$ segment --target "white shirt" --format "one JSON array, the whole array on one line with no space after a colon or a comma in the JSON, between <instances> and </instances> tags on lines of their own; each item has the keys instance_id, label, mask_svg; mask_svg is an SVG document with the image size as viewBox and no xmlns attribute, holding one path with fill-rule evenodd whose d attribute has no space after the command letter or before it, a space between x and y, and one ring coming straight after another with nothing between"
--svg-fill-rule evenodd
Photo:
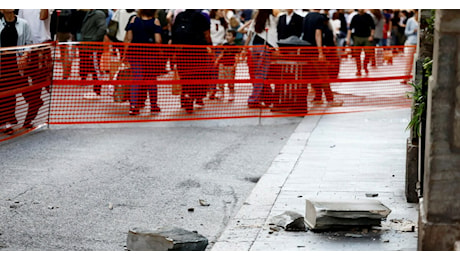
<instances>
[{"instance_id":1,"label":"white shirt","mask_svg":"<svg viewBox=\"0 0 460 260\"><path fill-rule=\"evenodd\" d=\"M286 13L286 25L290 25L289 24L294 13L295 12L290 13L292 14Z\"/></svg>"},{"instance_id":2,"label":"white shirt","mask_svg":"<svg viewBox=\"0 0 460 260\"><path fill-rule=\"evenodd\" d=\"M118 22L118 30L116 36L116 38L120 41L124 41L125 35L126 33L125 28L129 21L129 19L132 15L136 14L136 11L134 11L130 13L127 12L126 9L117 9L113 15L112 20L116 22Z\"/></svg>"},{"instance_id":3,"label":"white shirt","mask_svg":"<svg viewBox=\"0 0 460 260\"><path fill-rule=\"evenodd\" d=\"M341 25L341 21L338 19L334 19L336 20L332 20L332 23L333 31L335 35L339 34Z\"/></svg>"},{"instance_id":4,"label":"white shirt","mask_svg":"<svg viewBox=\"0 0 460 260\"><path fill-rule=\"evenodd\" d=\"M210 33L213 46L214 45L221 45L224 43L225 39L226 30L225 29L221 23L220 20L216 19L210 19Z\"/></svg>"},{"instance_id":5,"label":"white shirt","mask_svg":"<svg viewBox=\"0 0 460 260\"><path fill-rule=\"evenodd\" d=\"M18 17L15 25L18 35L17 46L29 45L33 43L32 42L31 35L32 35L29 24L23 19ZM0 19L0 32L3 30L6 24L5 18L4 17ZM1 45L1 37L0 39L0 47Z\"/></svg>"},{"instance_id":6,"label":"white shirt","mask_svg":"<svg viewBox=\"0 0 460 260\"><path fill-rule=\"evenodd\" d=\"M277 31L278 17L273 16L275 15L270 14L269 19L266 24L266 28L268 28L268 31L265 31L265 30L260 33L255 33L255 23L252 21L248 31L253 32L263 39L272 46L274 47L278 47L277 40Z\"/></svg>"},{"instance_id":7,"label":"white shirt","mask_svg":"<svg viewBox=\"0 0 460 260\"><path fill-rule=\"evenodd\" d=\"M40 9L20 9L18 13L18 17L26 20L29 25L30 29L32 33L32 44L42 43L46 41L51 40L50 25L52 9L47 10L49 11L48 18L44 20L40 20Z\"/></svg>"}]
</instances>

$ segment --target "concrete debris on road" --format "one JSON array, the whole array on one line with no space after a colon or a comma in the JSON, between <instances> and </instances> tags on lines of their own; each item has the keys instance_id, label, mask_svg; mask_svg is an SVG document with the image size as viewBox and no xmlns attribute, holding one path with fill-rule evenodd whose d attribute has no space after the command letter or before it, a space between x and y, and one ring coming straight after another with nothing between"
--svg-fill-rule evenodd
<instances>
[{"instance_id":1,"label":"concrete debris on road","mask_svg":"<svg viewBox=\"0 0 460 260\"><path fill-rule=\"evenodd\" d=\"M383 223L382 224L382 229L389 229L404 232L415 232L417 227L416 223L413 222L413 221L405 219L390 219L390 220Z\"/></svg>"},{"instance_id":2,"label":"concrete debris on road","mask_svg":"<svg viewBox=\"0 0 460 260\"><path fill-rule=\"evenodd\" d=\"M199 202L201 206L210 206L210 204L204 200L200 199Z\"/></svg>"},{"instance_id":3,"label":"concrete debris on road","mask_svg":"<svg viewBox=\"0 0 460 260\"><path fill-rule=\"evenodd\" d=\"M273 228L273 226L282 228L286 231L306 231L306 228L304 218L302 215L296 212L292 211L285 211L284 213L273 217L269 220L270 229L274 231L279 231L279 228Z\"/></svg>"},{"instance_id":4,"label":"concrete debris on road","mask_svg":"<svg viewBox=\"0 0 460 260\"><path fill-rule=\"evenodd\" d=\"M180 228L172 227L174 228L160 228L156 230L152 230L136 228L129 230L127 240L127 250L130 251L204 251L208 244L208 239L194 231L190 231Z\"/></svg>"},{"instance_id":5,"label":"concrete debris on road","mask_svg":"<svg viewBox=\"0 0 460 260\"><path fill-rule=\"evenodd\" d=\"M366 195L365 193L366 197L377 197L378 195L378 193L366 193Z\"/></svg>"},{"instance_id":6,"label":"concrete debris on road","mask_svg":"<svg viewBox=\"0 0 460 260\"><path fill-rule=\"evenodd\" d=\"M306 199L306 205L305 224L312 230L340 229L359 226L380 226L381 220L386 218L390 214L391 210L380 202L376 200L337 201L316 201Z\"/></svg>"}]
</instances>

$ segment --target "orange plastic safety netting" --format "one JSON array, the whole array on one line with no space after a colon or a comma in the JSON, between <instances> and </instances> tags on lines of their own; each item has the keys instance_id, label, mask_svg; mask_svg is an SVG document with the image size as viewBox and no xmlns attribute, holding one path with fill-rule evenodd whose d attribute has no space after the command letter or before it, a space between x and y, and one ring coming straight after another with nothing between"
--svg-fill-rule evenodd
<instances>
[{"instance_id":1,"label":"orange plastic safety netting","mask_svg":"<svg viewBox=\"0 0 460 260\"><path fill-rule=\"evenodd\" d=\"M16 96L16 117L19 125L25 121L28 106L32 106L24 94L27 90L40 90L42 102L36 102L39 112L33 123L46 122L50 124L99 123L161 121L255 117L270 117L311 115L352 112L401 107L410 107L411 101L406 94L413 89L407 82L411 77L415 46L367 47L328 47L322 48L293 46L289 47L269 48L261 46L213 46L159 45L112 43L69 42L39 46L29 60L27 68L23 70L18 53L15 61L11 61L1 68L2 74L11 66L11 76L2 77L0 98ZM4 106L2 101L0 115L11 110L11 106ZM24 78L25 74L28 82L14 83L16 79Z\"/></svg>"}]
</instances>

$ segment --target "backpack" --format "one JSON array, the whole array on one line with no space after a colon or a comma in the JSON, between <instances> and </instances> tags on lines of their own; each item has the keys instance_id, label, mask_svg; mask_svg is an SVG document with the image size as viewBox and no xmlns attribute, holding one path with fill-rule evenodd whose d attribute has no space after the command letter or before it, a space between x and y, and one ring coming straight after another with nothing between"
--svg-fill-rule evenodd
<instances>
[{"instance_id":1,"label":"backpack","mask_svg":"<svg viewBox=\"0 0 460 260\"><path fill-rule=\"evenodd\" d=\"M51 15L51 25L50 27L53 34L53 35L57 32L72 32L75 30L74 19L74 13L75 13L73 9L59 9L59 11L58 10L54 11ZM59 16L58 17L58 12L59 12Z\"/></svg>"},{"instance_id":2,"label":"backpack","mask_svg":"<svg viewBox=\"0 0 460 260\"><path fill-rule=\"evenodd\" d=\"M174 22L172 29L172 44L189 44L191 45L200 43L200 34L194 27L194 22L196 15L201 15L195 11L187 11L187 10L178 14Z\"/></svg>"}]
</instances>

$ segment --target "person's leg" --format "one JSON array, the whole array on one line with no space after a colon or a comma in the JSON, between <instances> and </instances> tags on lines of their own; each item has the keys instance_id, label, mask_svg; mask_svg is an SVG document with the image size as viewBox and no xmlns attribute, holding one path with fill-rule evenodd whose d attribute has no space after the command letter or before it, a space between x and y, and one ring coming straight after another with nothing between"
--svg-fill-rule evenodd
<instances>
[{"instance_id":1,"label":"person's leg","mask_svg":"<svg viewBox=\"0 0 460 260\"><path fill-rule=\"evenodd\" d=\"M323 88L321 80L323 77L322 78L323 71L327 69L324 65L326 63L321 61L318 58L319 53L312 53L311 60L311 70L310 74L312 79L314 83L310 84L314 90L314 97L313 102L318 103L322 103Z\"/></svg>"},{"instance_id":2,"label":"person's leg","mask_svg":"<svg viewBox=\"0 0 460 260\"><path fill-rule=\"evenodd\" d=\"M233 101L235 98L235 88L234 83L228 83L229 95L229 101ZM227 69L227 79L230 80L234 80L235 78L235 66L228 66Z\"/></svg>"},{"instance_id":3,"label":"person's leg","mask_svg":"<svg viewBox=\"0 0 460 260\"><path fill-rule=\"evenodd\" d=\"M365 54L364 61L364 69L367 75L369 73L368 68L368 66L372 59L374 54L375 49L370 41L366 39L364 43L364 50Z\"/></svg>"},{"instance_id":4,"label":"person's leg","mask_svg":"<svg viewBox=\"0 0 460 260\"><path fill-rule=\"evenodd\" d=\"M193 113L193 101L192 97L193 85L192 87L188 81L192 79L190 70L191 70L190 66L190 62L192 62L192 58L189 57L190 50L188 48L182 49L176 49L176 67L181 80L183 81L180 102L180 107L185 109L187 113Z\"/></svg>"},{"instance_id":5,"label":"person's leg","mask_svg":"<svg viewBox=\"0 0 460 260\"><path fill-rule=\"evenodd\" d=\"M93 80L100 80L100 75L101 75L99 67L99 64L101 53L98 49L98 51L93 51L91 55L92 59L92 64L93 64L92 68L93 68L92 72L94 76L93 75ZM99 97L101 94L101 90L102 86L100 84L97 84L93 85L93 90Z\"/></svg>"},{"instance_id":6,"label":"person's leg","mask_svg":"<svg viewBox=\"0 0 460 260\"><path fill-rule=\"evenodd\" d=\"M262 46L256 46L250 49L250 53L251 57L249 66L250 68L250 77L255 80L263 80L264 71L263 73L264 67L263 67L265 52L265 48ZM263 83L256 82L252 84L253 88L252 92L248 99L248 105L251 107L258 107L261 101L260 98L262 93L263 87Z\"/></svg>"},{"instance_id":7,"label":"person's leg","mask_svg":"<svg viewBox=\"0 0 460 260\"><path fill-rule=\"evenodd\" d=\"M16 98L14 94L13 96L9 96L3 97L0 98L0 123L1 131L2 131L9 134L11 132L10 129L12 125L17 124L17 120L15 114L16 102Z\"/></svg>"},{"instance_id":8,"label":"person's leg","mask_svg":"<svg viewBox=\"0 0 460 260\"><path fill-rule=\"evenodd\" d=\"M37 117L38 113L44 102L41 98L42 87L38 89L36 89L22 93L25 100L28 105L28 108L24 123L24 127L28 128L32 127L32 121ZM30 87L34 88L33 87L40 83L40 82L36 76L32 77L32 84ZM24 83L21 85L25 86L29 85L28 84L27 80L25 79L24 78Z\"/></svg>"},{"instance_id":9,"label":"person's leg","mask_svg":"<svg viewBox=\"0 0 460 260\"><path fill-rule=\"evenodd\" d=\"M131 115L135 115L139 114L140 105L139 98L140 92L142 88L142 86L138 84L133 84L132 86L131 84L130 95L130 109L129 114ZM130 61L130 63L132 74L132 80L135 81L141 81L143 77L142 76L142 71L141 64L136 60L134 59Z\"/></svg>"},{"instance_id":10,"label":"person's leg","mask_svg":"<svg viewBox=\"0 0 460 260\"><path fill-rule=\"evenodd\" d=\"M70 50L69 49L69 45L65 44L60 44L58 43L58 49L60 53L60 57L62 65L63 73L62 72L63 78L63 79L67 79L70 77L71 73L71 67L72 63ZM71 38L71 34L69 33L63 33L57 32L57 38L58 42L65 42Z\"/></svg>"},{"instance_id":11,"label":"person's leg","mask_svg":"<svg viewBox=\"0 0 460 260\"><path fill-rule=\"evenodd\" d=\"M160 112L160 108L158 105L158 89L156 84L152 85L149 85L148 88L150 103L151 108L150 108L152 113L155 113Z\"/></svg>"},{"instance_id":12,"label":"person's leg","mask_svg":"<svg viewBox=\"0 0 460 260\"><path fill-rule=\"evenodd\" d=\"M354 37L354 46L352 52L352 57L355 59L357 70L356 74L357 76L361 76L362 65L361 62L361 54L362 50L360 47L360 42L358 37Z\"/></svg>"},{"instance_id":13,"label":"person's leg","mask_svg":"<svg viewBox=\"0 0 460 260\"><path fill-rule=\"evenodd\" d=\"M80 60L79 63L79 74L82 80L88 79L88 74L90 74L90 64L92 64L92 62L90 58L89 51L84 47L77 47L76 45L76 50L78 50Z\"/></svg>"},{"instance_id":14,"label":"person's leg","mask_svg":"<svg viewBox=\"0 0 460 260\"><path fill-rule=\"evenodd\" d=\"M155 83L151 85L146 85L146 90L148 93L150 101L150 109L152 113L156 113L160 112L160 109L157 103L158 99L158 87ZM146 60L143 65L144 71L143 70L144 76L143 74L144 79L152 80L156 80L158 71L155 64L159 60L155 60L151 59L153 60Z\"/></svg>"}]
</instances>

